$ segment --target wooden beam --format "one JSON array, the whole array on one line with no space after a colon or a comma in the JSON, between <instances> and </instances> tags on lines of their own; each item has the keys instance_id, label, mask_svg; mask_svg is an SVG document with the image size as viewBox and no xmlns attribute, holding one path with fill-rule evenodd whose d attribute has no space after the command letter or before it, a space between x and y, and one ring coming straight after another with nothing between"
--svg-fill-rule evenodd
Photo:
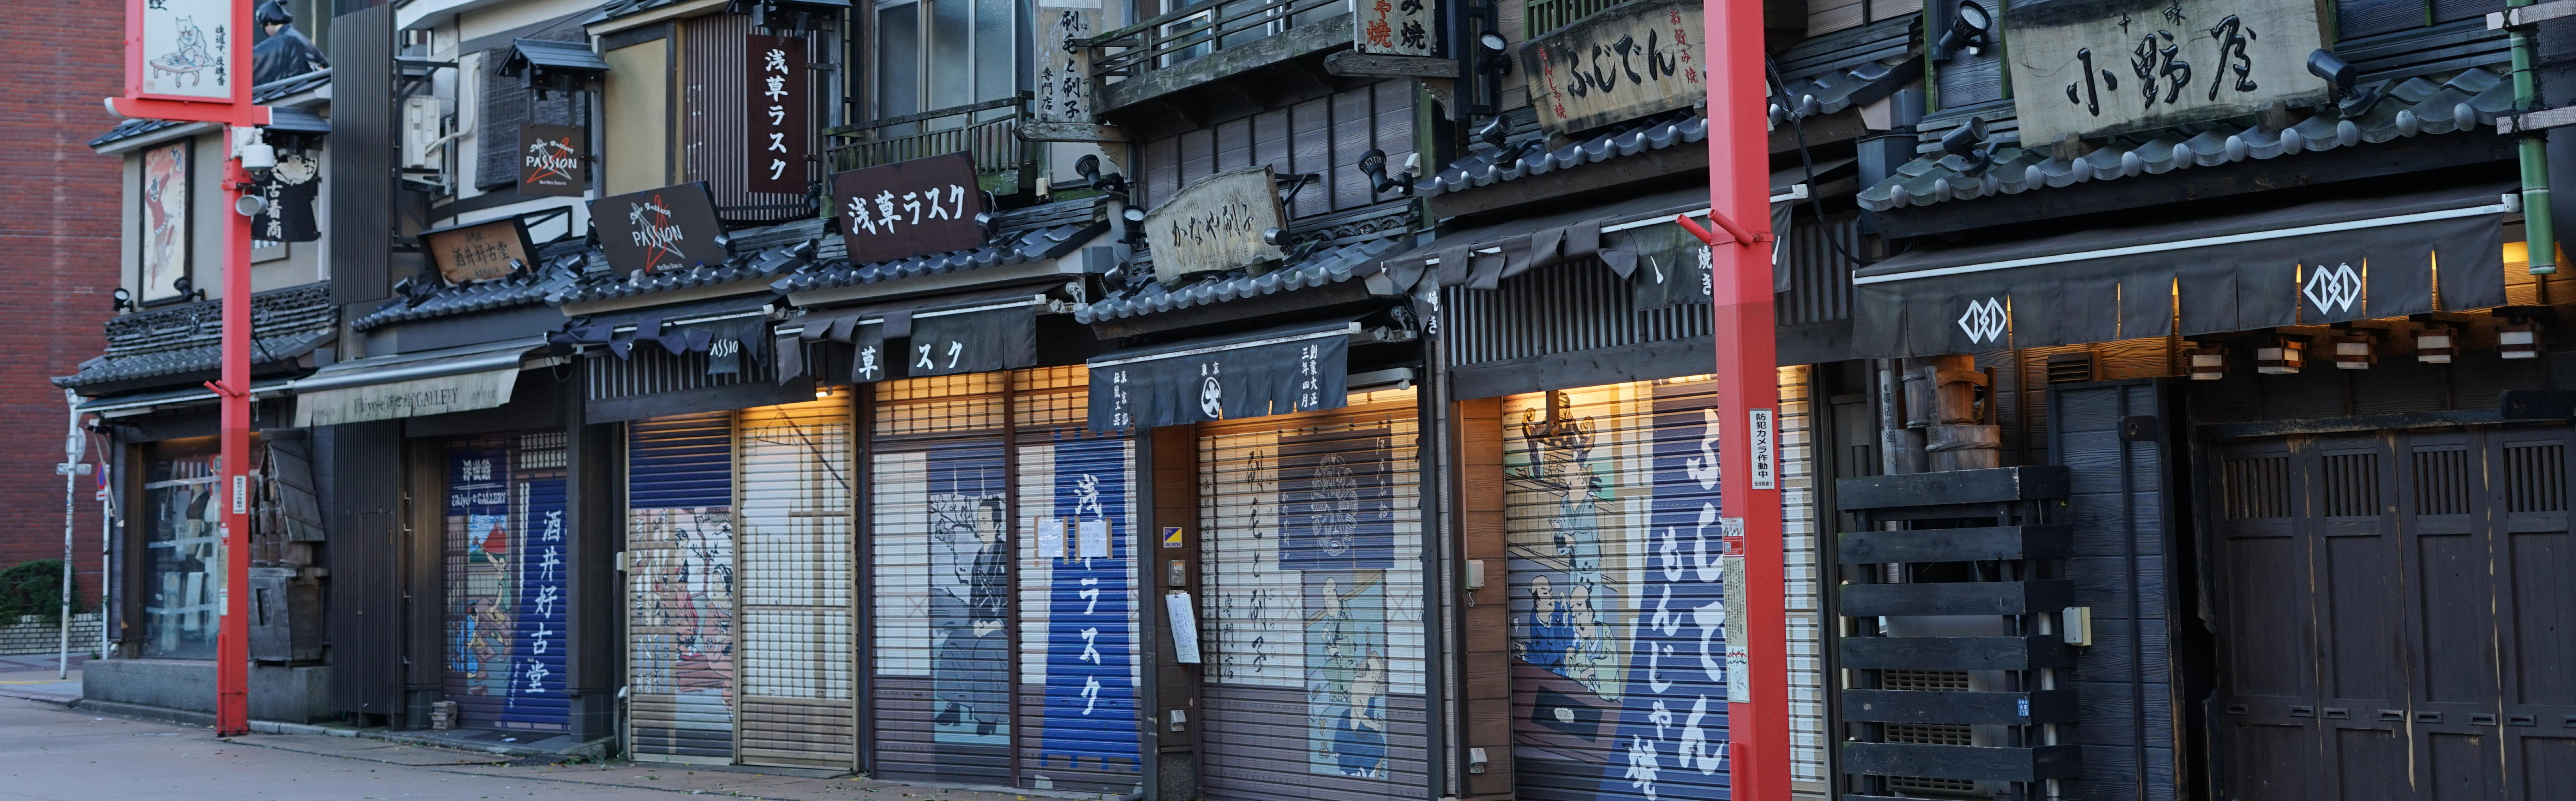
<instances>
[{"instance_id":1,"label":"wooden beam","mask_svg":"<svg viewBox=\"0 0 2576 801\"><path fill-rule=\"evenodd\" d=\"M1841 668L1867 669L1972 670L2023 670L2048 667L2071 667L2076 660L2072 649L2058 635L2017 637L1845 637L1840 639Z\"/></svg>"},{"instance_id":2,"label":"wooden beam","mask_svg":"<svg viewBox=\"0 0 2576 801\"><path fill-rule=\"evenodd\" d=\"M1021 140L1035 142L1124 142L1128 140L1122 131L1114 126L1093 124L1058 122L1025 121L1020 124L1017 134Z\"/></svg>"},{"instance_id":3,"label":"wooden beam","mask_svg":"<svg viewBox=\"0 0 2576 801\"><path fill-rule=\"evenodd\" d=\"M1511 654L1509 649L1503 415L1498 397L1456 402L1452 410L1453 441L1457 443L1457 488L1461 558L1483 564L1483 588L1467 593L1471 603L1460 610L1462 629L1457 657L1463 681L1457 692L1463 700L1461 728L1454 741L1462 748L1484 748L1488 759L1484 772L1464 775L1467 797L1503 795L1513 792Z\"/></svg>"},{"instance_id":4,"label":"wooden beam","mask_svg":"<svg viewBox=\"0 0 2576 801\"><path fill-rule=\"evenodd\" d=\"M2026 782L2080 777L2082 773L2079 746L2058 745L2018 748L1874 742L1845 742L1837 759L1844 774Z\"/></svg>"},{"instance_id":5,"label":"wooden beam","mask_svg":"<svg viewBox=\"0 0 2576 801\"><path fill-rule=\"evenodd\" d=\"M2041 524L2021 526L1846 532L1838 534L1838 563L1845 564L2006 560L2071 557L2072 526L2067 524Z\"/></svg>"},{"instance_id":6,"label":"wooden beam","mask_svg":"<svg viewBox=\"0 0 2576 801\"><path fill-rule=\"evenodd\" d=\"M2073 582L2064 578L2014 582L1955 582L1891 584L1841 584L1839 611L1843 616L1854 617L1945 615L2017 615L2045 612L2054 613L2072 604Z\"/></svg>"},{"instance_id":7,"label":"wooden beam","mask_svg":"<svg viewBox=\"0 0 2576 801\"><path fill-rule=\"evenodd\" d=\"M1844 511L1901 507L1990 503L2062 498L2068 494L2068 469L2062 466L2040 465L1891 475L1839 480L1836 500Z\"/></svg>"},{"instance_id":8,"label":"wooden beam","mask_svg":"<svg viewBox=\"0 0 2576 801\"><path fill-rule=\"evenodd\" d=\"M2079 708L2076 692L2072 688L2023 692L1977 692L1855 689L1842 691L1843 720L1862 722L1918 723L1977 725L2021 725L2072 722L2078 720Z\"/></svg>"},{"instance_id":9,"label":"wooden beam","mask_svg":"<svg viewBox=\"0 0 2576 801\"><path fill-rule=\"evenodd\" d=\"M1348 77L1395 77L1456 78L1460 76L1458 60L1446 58L1371 54L1351 50L1333 53L1325 58L1324 65L1329 74Z\"/></svg>"}]
</instances>

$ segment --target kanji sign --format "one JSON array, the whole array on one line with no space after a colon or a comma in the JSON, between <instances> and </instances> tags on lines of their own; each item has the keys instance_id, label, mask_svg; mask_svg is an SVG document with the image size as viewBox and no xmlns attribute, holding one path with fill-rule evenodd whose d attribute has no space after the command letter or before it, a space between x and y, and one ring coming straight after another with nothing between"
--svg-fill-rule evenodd
<instances>
[{"instance_id":1,"label":"kanji sign","mask_svg":"<svg viewBox=\"0 0 2576 801\"><path fill-rule=\"evenodd\" d=\"M591 202L591 215L602 248L612 268L621 273L685 268L702 263L710 265L723 264L729 257L729 251L717 240L724 232L704 183L690 183L599 199Z\"/></svg>"},{"instance_id":2,"label":"kanji sign","mask_svg":"<svg viewBox=\"0 0 2576 801\"><path fill-rule=\"evenodd\" d=\"M1252 266L1284 258L1280 248L1264 242L1263 232L1286 225L1272 169L1263 167L1214 175L1184 188L1156 207L1144 223L1157 277L1168 286L1191 274Z\"/></svg>"},{"instance_id":3,"label":"kanji sign","mask_svg":"<svg viewBox=\"0 0 2576 801\"><path fill-rule=\"evenodd\" d=\"M975 248L985 244L985 232L974 220L984 209L971 158L962 152L836 173L832 180L834 199L850 261L860 264Z\"/></svg>"},{"instance_id":4,"label":"kanji sign","mask_svg":"<svg viewBox=\"0 0 2576 801\"><path fill-rule=\"evenodd\" d=\"M520 182L517 193L524 196L581 196L587 188L588 141L586 129L580 126L527 124L521 126L520 145Z\"/></svg>"},{"instance_id":5,"label":"kanji sign","mask_svg":"<svg viewBox=\"0 0 2576 801\"><path fill-rule=\"evenodd\" d=\"M1354 31L1356 51L1367 53L1412 56L1436 56L1438 51L1437 20L1432 0L1357 0L1358 10Z\"/></svg>"},{"instance_id":6,"label":"kanji sign","mask_svg":"<svg viewBox=\"0 0 2576 801\"><path fill-rule=\"evenodd\" d=\"M2001 20L2022 141L2027 147L2055 143L2069 136L2093 138L2255 114L2279 100L2297 108L2327 100L2328 85L2306 72L2305 59L2326 41L2317 5L2309 2L2245 2L2241 0L2060 0L2011 7Z\"/></svg>"},{"instance_id":7,"label":"kanji sign","mask_svg":"<svg viewBox=\"0 0 2576 801\"><path fill-rule=\"evenodd\" d=\"M1698 0L1650 0L1615 7L1524 43L1519 54L1530 82L1529 93L1542 127L1553 133L1569 133L1699 104L1707 98L1706 68L1699 44L1704 19Z\"/></svg>"},{"instance_id":8,"label":"kanji sign","mask_svg":"<svg viewBox=\"0 0 2576 801\"><path fill-rule=\"evenodd\" d=\"M533 248L520 218L511 217L480 223L424 232L421 236L443 278L451 284L462 284L506 277L513 270L509 262L516 260L523 264L531 263Z\"/></svg>"},{"instance_id":9,"label":"kanji sign","mask_svg":"<svg viewBox=\"0 0 2576 801\"><path fill-rule=\"evenodd\" d=\"M128 55L138 62L137 84L133 88L137 96L181 100L232 102L234 95L232 61L236 54L234 46L242 32L233 28L235 12L233 0L145 0L139 4L139 18L133 23L139 34Z\"/></svg>"},{"instance_id":10,"label":"kanji sign","mask_svg":"<svg viewBox=\"0 0 2576 801\"><path fill-rule=\"evenodd\" d=\"M750 191L804 194L807 190L807 157L809 150L806 44L801 38L746 35L747 108L744 117L748 135L746 139Z\"/></svg>"}]
</instances>

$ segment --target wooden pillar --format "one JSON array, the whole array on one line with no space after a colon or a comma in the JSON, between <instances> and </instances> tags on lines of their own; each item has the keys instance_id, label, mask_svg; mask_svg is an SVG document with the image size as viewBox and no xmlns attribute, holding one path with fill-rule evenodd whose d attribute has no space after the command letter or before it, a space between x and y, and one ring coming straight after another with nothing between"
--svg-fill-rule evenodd
<instances>
[{"instance_id":1,"label":"wooden pillar","mask_svg":"<svg viewBox=\"0 0 2576 801\"><path fill-rule=\"evenodd\" d=\"M1930 388L1926 434L1931 471L1982 469L2000 467L2000 426L1993 424L1993 400L1989 379L1976 369L1973 355L1952 355L1930 358L1922 369L1923 385Z\"/></svg>"},{"instance_id":2,"label":"wooden pillar","mask_svg":"<svg viewBox=\"0 0 2576 801\"><path fill-rule=\"evenodd\" d=\"M1190 592L1194 610L1213 602L1201 592L1197 440L1195 426L1184 425L1150 429L1140 447L1146 451L1146 469L1150 472L1149 524L1139 540L1140 616L1154 635L1150 643L1153 672L1152 702L1147 707L1145 742L1156 761L1148 797L1165 801L1190 801L1199 798L1196 751L1202 710L1199 704L1203 665L1177 662L1166 605L1169 592ZM1168 547L1166 537L1178 528L1179 547ZM1176 730L1172 717L1175 710L1185 717ZM1173 581L1172 563L1180 562L1179 581Z\"/></svg>"},{"instance_id":3,"label":"wooden pillar","mask_svg":"<svg viewBox=\"0 0 2576 801\"><path fill-rule=\"evenodd\" d=\"M1460 557L1466 565L1482 564L1483 588L1468 591L1462 582L1458 662L1462 685L1455 690L1462 699L1460 729L1456 736L1461 749L1482 749L1486 759L1481 772L1475 772L1471 750L1458 755L1458 764L1470 766L1464 778L1466 801L1484 801L1513 798L1515 780L1512 754L1511 659L1508 634L1503 423L1500 398L1485 398L1456 402L1451 416L1458 452L1456 477ZM1462 567L1459 573L1472 583L1474 567Z\"/></svg>"}]
</instances>

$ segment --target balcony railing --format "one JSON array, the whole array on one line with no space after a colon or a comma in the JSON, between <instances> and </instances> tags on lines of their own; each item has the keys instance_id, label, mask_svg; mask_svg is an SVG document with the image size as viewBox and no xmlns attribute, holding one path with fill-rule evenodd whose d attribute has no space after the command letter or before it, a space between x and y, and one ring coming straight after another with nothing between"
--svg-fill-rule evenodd
<instances>
[{"instance_id":1,"label":"balcony railing","mask_svg":"<svg viewBox=\"0 0 2576 801\"><path fill-rule=\"evenodd\" d=\"M1235 0L1192 4L1088 40L1094 49L1093 76L1099 82L1111 77L1132 78L1157 69L1175 66L1216 52L1242 47L1287 30L1349 16L1352 0Z\"/></svg>"},{"instance_id":2,"label":"balcony railing","mask_svg":"<svg viewBox=\"0 0 2576 801\"><path fill-rule=\"evenodd\" d=\"M1030 118L1030 93L1017 96L860 123L825 131L833 141L826 154L833 171L849 170L962 151L969 152L986 190L1008 195L1034 184L1036 148L1018 137L1023 122Z\"/></svg>"},{"instance_id":3,"label":"balcony railing","mask_svg":"<svg viewBox=\"0 0 2576 801\"><path fill-rule=\"evenodd\" d=\"M1630 0L1527 0L1524 6L1524 17L1527 36L1534 37L1557 30L1585 17L1624 3Z\"/></svg>"}]
</instances>

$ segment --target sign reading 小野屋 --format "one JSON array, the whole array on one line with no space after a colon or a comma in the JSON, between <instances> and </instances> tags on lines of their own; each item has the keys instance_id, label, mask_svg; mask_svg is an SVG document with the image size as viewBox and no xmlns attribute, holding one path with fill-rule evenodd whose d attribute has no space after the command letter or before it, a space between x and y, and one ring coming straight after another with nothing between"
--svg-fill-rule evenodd
<instances>
[{"instance_id":1,"label":"sign reading \u5c0f\u91ce\u5c4b","mask_svg":"<svg viewBox=\"0 0 2576 801\"><path fill-rule=\"evenodd\" d=\"M2281 101L2295 107L2325 102L2329 86L2306 70L2306 59L2326 41L2316 2L2231 3L2214 0L2056 0L2011 6L2001 21L2022 143L2036 147L2072 137L2093 138L2250 115Z\"/></svg>"},{"instance_id":2,"label":"sign reading \u5c0f\u91ce\u5c4b","mask_svg":"<svg viewBox=\"0 0 2576 801\"><path fill-rule=\"evenodd\" d=\"M832 187L850 262L862 264L982 247L986 234L974 218L985 210L970 156L961 152L841 172L832 177Z\"/></svg>"},{"instance_id":3,"label":"sign reading \u5c0f\u91ce\u5c4b","mask_svg":"<svg viewBox=\"0 0 2576 801\"><path fill-rule=\"evenodd\" d=\"M587 131L582 126L526 124L521 126L519 195L580 197L587 189Z\"/></svg>"},{"instance_id":4,"label":"sign reading \u5c0f\u91ce\u5c4b","mask_svg":"<svg viewBox=\"0 0 2576 801\"><path fill-rule=\"evenodd\" d=\"M1169 286L1191 274L1256 266L1285 257L1280 248L1264 241L1265 230L1284 227L1284 216L1271 167L1263 167L1214 175L1184 188L1154 208L1144 224L1157 278Z\"/></svg>"},{"instance_id":5,"label":"sign reading \u5c0f\u91ce\u5c4b","mask_svg":"<svg viewBox=\"0 0 2576 801\"><path fill-rule=\"evenodd\" d=\"M1706 72L1699 42L1703 30L1701 4L1695 0L1650 0L1618 5L1521 44L1519 56L1530 83L1529 92L1541 126L1552 133L1569 133L1703 103L1707 96Z\"/></svg>"},{"instance_id":6,"label":"sign reading \u5c0f\u91ce\u5c4b","mask_svg":"<svg viewBox=\"0 0 2576 801\"><path fill-rule=\"evenodd\" d=\"M799 38L747 34L745 42L748 110L744 114L750 191L804 194L807 190L807 156L809 151L806 42Z\"/></svg>"},{"instance_id":7,"label":"sign reading \u5c0f\u91ce\u5c4b","mask_svg":"<svg viewBox=\"0 0 2576 801\"><path fill-rule=\"evenodd\" d=\"M719 238L724 234L709 192L703 183L689 183L598 199L591 203L591 217L607 261L619 273L685 268L701 263L716 265L729 259L729 252Z\"/></svg>"},{"instance_id":8,"label":"sign reading \u5c0f\u91ce\u5c4b","mask_svg":"<svg viewBox=\"0 0 2576 801\"><path fill-rule=\"evenodd\" d=\"M533 248L522 220L516 216L496 220L424 232L421 237L442 277L451 284L463 284L507 277L512 271L511 261L531 264Z\"/></svg>"}]
</instances>

